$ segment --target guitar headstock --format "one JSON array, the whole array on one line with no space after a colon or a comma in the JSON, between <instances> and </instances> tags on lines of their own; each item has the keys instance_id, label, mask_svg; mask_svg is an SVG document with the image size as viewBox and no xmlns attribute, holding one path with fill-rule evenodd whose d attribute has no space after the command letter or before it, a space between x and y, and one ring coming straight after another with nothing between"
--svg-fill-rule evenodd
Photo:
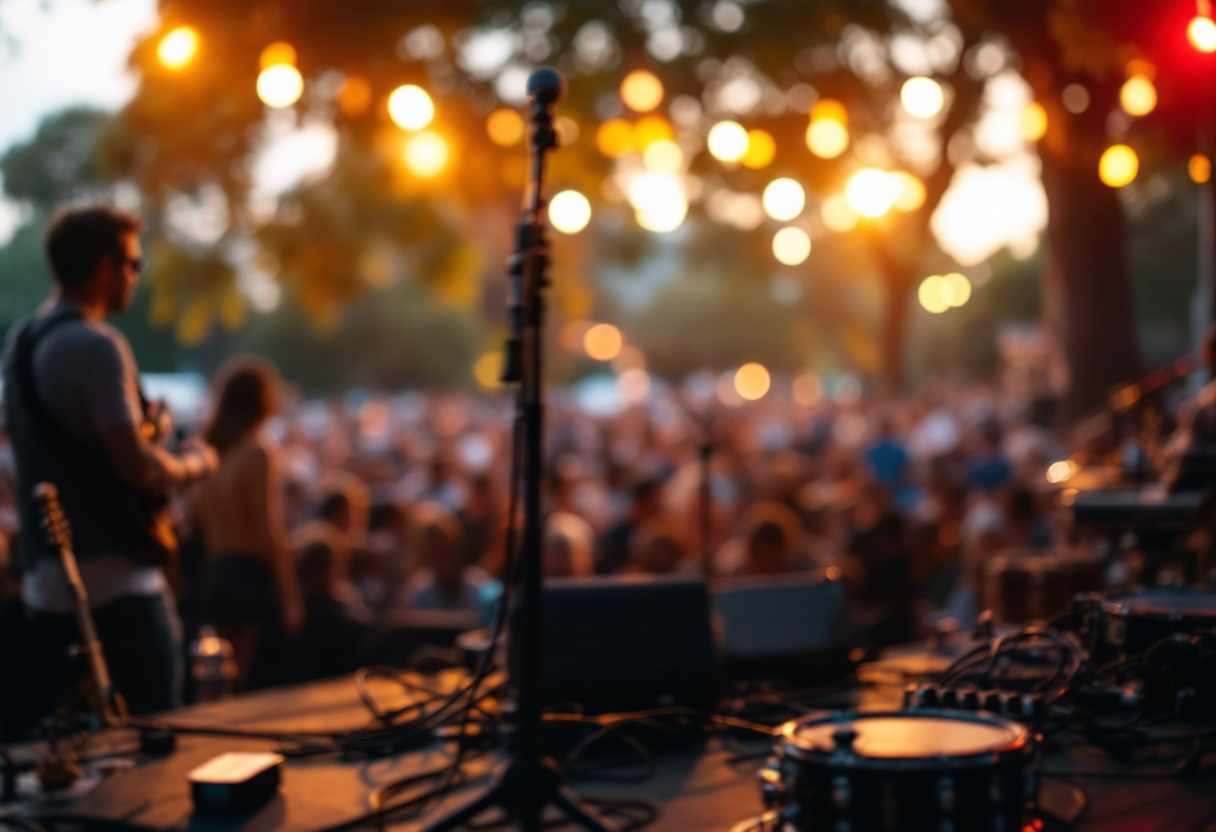
<instances>
[{"instance_id":1,"label":"guitar headstock","mask_svg":"<svg viewBox=\"0 0 1216 832\"><path fill-rule=\"evenodd\" d=\"M60 550L71 549L72 543L70 526L61 506L57 488L49 482L41 482L35 488L33 494L35 502L39 509L42 519L42 525L46 529L50 545Z\"/></svg>"}]
</instances>

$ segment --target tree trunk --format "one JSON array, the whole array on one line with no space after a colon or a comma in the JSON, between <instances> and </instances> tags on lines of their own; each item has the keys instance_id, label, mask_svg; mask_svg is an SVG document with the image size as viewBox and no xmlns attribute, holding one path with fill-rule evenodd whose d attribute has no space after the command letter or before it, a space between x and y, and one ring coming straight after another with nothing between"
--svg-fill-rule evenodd
<instances>
[{"instance_id":1,"label":"tree trunk","mask_svg":"<svg viewBox=\"0 0 1216 832\"><path fill-rule=\"evenodd\" d=\"M1070 421L1102 403L1116 385L1139 377L1141 368L1126 251L1126 221L1116 191L1099 181L1096 164L1088 164L1087 154L1056 154L1041 146L1042 178L1049 205L1047 233L1048 256L1043 270L1044 296L1059 304L1046 320L1055 344L1063 351L1067 367L1066 389L1062 403L1062 419Z\"/></svg>"}]
</instances>

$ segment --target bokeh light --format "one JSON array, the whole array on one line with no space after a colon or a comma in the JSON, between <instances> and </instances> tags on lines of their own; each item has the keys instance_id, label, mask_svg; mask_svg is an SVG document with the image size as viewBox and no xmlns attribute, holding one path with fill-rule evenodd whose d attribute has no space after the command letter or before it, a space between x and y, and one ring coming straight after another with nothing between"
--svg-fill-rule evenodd
<instances>
[{"instance_id":1,"label":"bokeh light","mask_svg":"<svg viewBox=\"0 0 1216 832\"><path fill-rule=\"evenodd\" d=\"M968 279L960 273L950 273L942 277L942 281L939 287L939 292L948 305L952 307L960 307L966 304L972 293L972 285Z\"/></svg>"},{"instance_id":2,"label":"bokeh light","mask_svg":"<svg viewBox=\"0 0 1216 832\"><path fill-rule=\"evenodd\" d=\"M629 200L635 211L635 219L644 229L660 233L672 232L681 225L687 214L688 204L680 179L673 174L657 173L646 173L636 178L630 187Z\"/></svg>"},{"instance_id":3,"label":"bokeh light","mask_svg":"<svg viewBox=\"0 0 1216 832\"><path fill-rule=\"evenodd\" d=\"M779 221L788 221L794 219L803 211L806 201L805 192L801 184L791 178L779 178L769 183L763 193L762 201L765 212L772 218Z\"/></svg>"},{"instance_id":4,"label":"bokeh light","mask_svg":"<svg viewBox=\"0 0 1216 832\"><path fill-rule=\"evenodd\" d=\"M1145 116L1155 108L1157 101L1157 92L1151 80L1143 75L1135 75L1127 80L1120 89L1120 103L1125 112L1133 116Z\"/></svg>"},{"instance_id":5,"label":"bokeh light","mask_svg":"<svg viewBox=\"0 0 1216 832\"><path fill-rule=\"evenodd\" d=\"M885 171L873 168L868 168L860 171L852 176L846 185L846 196L851 207L860 215L872 218L881 217L891 209L900 195L900 182Z\"/></svg>"},{"instance_id":6,"label":"bokeh light","mask_svg":"<svg viewBox=\"0 0 1216 832\"><path fill-rule=\"evenodd\" d=\"M486 390L493 390L501 387L501 374L503 362L503 355L498 352L492 352L481 355L474 364L473 371L475 379L479 386Z\"/></svg>"},{"instance_id":7,"label":"bokeh light","mask_svg":"<svg viewBox=\"0 0 1216 832\"><path fill-rule=\"evenodd\" d=\"M852 230L858 223L859 217L843 194L833 194L826 198L821 206L821 217L826 227L835 232L842 233Z\"/></svg>"},{"instance_id":8,"label":"bokeh light","mask_svg":"<svg viewBox=\"0 0 1216 832\"><path fill-rule=\"evenodd\" d=\"M583 347L588 357L598 361L609 361L616 357L623 347L623 338L619 329L611 324L601 323L591 327L586 331L583 341Z\"/></svg>"},{"instance_id":9,"label":"bokeh light","mask_svg":"<svg viewBox=\"0 0 1216 832\"><path fill-rule=\"evenodd\" d=\"M896 210L907 212L918 210L924 204L927 195L924 185L919 178L905 171L899 171L889 174L899 183L899 193L893 206Z\"/></svg>"},{"instance_id":10,"label":"bokeh light","mask_svg":"<svg viewBox=\"0 0 1216 832\"><path fill-rule=\"evenodd\" d=\"M714 125L709 132L707 141L709 150L712 156L720 161L727 162L739 162L747 153L749 142L747 131L737 122L729 121L723 121Z\"/></svg>"},{"instance_id":11,"label":"bokeh light","mask_svg":"<svg viewBox=\"0 0 1216 832\"><path fill-rule=\"evenodd\" d=\"M1195 154L1188 160L1188 173L1193 182L1199 184L1203 184L1209 181L1211 177L1211 161L1205 154Z\"/></svg>"},{"instance_id":12,"label":"bokeh light","mask_svg":"<svg viewBox=\"0 0 1216 832\"><path fill-rule=\"evenodd\" d=\"M761 169L768 166L776 156L776 144L772 135L765 130L754 129L747 132L748 140L748 148L741 161L743 166L752 169Z\"/></svg>"},{"instance_id":13,"label":"bokeh light","mask_svg":"<svg viewBox=\"0 0 1216 832\"><path fill-rule=\"evenodd\" d=\"M932 275L923 280L918 289L918 299L922 307L930 313L939 314L950 308L950 304L945 295L943 278L939 275Z\"/></svg>"},{"instance_id":14,"label":"bokeh light","mask_svg":"<svg viewBox=\"0 0 1216 832\"><path fill-rule=\"evenodd\" d=\"M794 400L800 405L807 407L813 407L821 401L823 393L822 384L816 375L808 372L802 374L795 378L792 384L792 392Z\"/></svg>"},{"instance_id":15,"label":"bokeh light","mask_svg":"<svg viewBox=\"0 0 1216 832\"><path fill-rule=\"evenodd\" d=\"M1020 128L1023 139L1030 142L1038 141L1045 135L1048 124L1048 119L1046 111L1039 103L1033 101L1026 104L1022 109L1020 116Z\"/></svg>"},{"instance_id":16,"label":"bokeh light","mask_svg":"<svg viewBox=\"0 0 1216 832\"><path fill-rule=\"evenodd\" d=\"M1133 182L1138 172L1139 163L1138 156L1132 148L1123 144L1116 144L1107 149L1102 155L1099 162L1099 176L1102 182L1111 187L1122 187Z\"/></svg>"},{"instance_id":17,"label":"bokeh light","mask_svg":"<svg viewBox=\"0 0 1216 832\"><path fill-rule=\"evenodd\" d=\"M1080 84L1074 83L1066 86L1061 93L1062 102L1066 110L1075 114L1083 113L1088 109L1090 102L1090 94L1086 87Z\"/></svg>"},{"instance_id":18,"label":"bokeh light","mask_svg":"<svg viewBox=\"0 0 1216 832\"><path fill-rule=\"evenodd\" d=\"M1195 49L1204 53L1211 53L1216 52L1216 23L1210 17L1202 16L1196 16L1190 21L1187 31L1188 40Z\"/></svg>"},{"instance_id":19,"label":"bokeh light","mask_svg":"<svg viewBox=\"0 0 1216 832\"><path fill-rule=\"evenodd\" d=\"M597 147L601 153L610 158L619 158L630 152L633 148L633 128L630 123L622 119L612 119L601 124L596 133L596 141Z\"/></svg>"},{"instance_id":20,"label":"bokeh light","mask_svg":"<svg viewBox=\"0 0 1216 832\"><path fill-rule=\"evenodd\" d=\"M420 130L430 124L435 114L435 109L431 98L425 90L415 85L406 85L396 88L390 95L388 101L388 111L393 122L403 129L410 131Z\"/></svg>"},{"instance_id":21,"label":"bokeh light","mask_svg":"<svg viewBox=\"0 0 1216 832\"><path fill-rule=\"evenodd\" d=\"M496 144L503 147L510 147L519 143L524 138L524 122L522 117L516 110L508 108L498 108L492 112L487 119L486 126L488 136Z\"/></svg>"},{"instance_id":22,"label":"bokeh light","mask_svg":"<svg viewBox=\"0 0 1216 832\"><path fill-rule=\"evenodd\" d=\"M343 82L339 90L337 100L339 108L343 114L349 117L355 117L365 113L371 103L372 91L370 85L365 79L358 77L347 77Z\"/></svg>"},{"instance_id":23,"label":"bokeh light","mask_svg":"<svg viewBox=\"0 0 1216 832\"><path fill-rule=\"evenodd\" d=\"M767 369L759 363L751 362L739 367L734 376L734 386L737 393L745 400L754 401L761 399L768 391L771 385L771 378Z\"/></svg>"},{"instance_id":24,"label":"bokeh light","mask_svg":"<svg viewBox=\"0 0 1216 832\"><path fill-rule=\"evenodd\" d=\"M643 164L648 171L664 173L672 173L680 170L683 165L684 159L683 152L677 144L668 139L661 139L648 144L643 153Z\"/></svg>"},{"instance_id":25,"label":"bokeh light","mask_svg":"<svg viewBox=\"0 0 1216 832\"><path fill-rule=\"evenodd\" d=\"M917 118L926 119L937 115L943 108L945 99L943 90L939 83L929 77L911 77L902 85L900 95L902 105L909 114Z\"/></svg>"},{"instance_id":26,"label":"bokeh light","mask_svg":"<svg viewBox=\"0 0 1216 832\"><path fill-rule=\"evenodd\" d=\"M1076 463L1070 460L1061 460L1051 464L1047 469L1046 478L1049 483L1057 484L1067 481L1076 471L1078 467Z\"/></svg>"},{"instance_id":27,"label":"bokeh light","mask_svg":"<svg viewBox=\"0 0 1216 832\"><path fill-rule=\"evenodd\" d=\"M671 140L675 137L671 126L662 116L652 115L640 119L632 130L632 141L635 148L643 151L654 142L662 140Z\"/></svg>"},{"instance_id":28,"label":"bokeh light","mask_svg":"<svg viewBox=\"0 0 1216 832\"><path fill-rule=\"evenodd\" d=\"M290 106L300 99L303 91L303 77L295 67L283 64L268 67L261 71L257 79L256 88L259 99L268 106L276 109Z\"/></svg>"},{"instance_id":29,"label":"bokeh light","mask_svg":"<svg viewBox=\"0 0 1216 832\"><path fill-rule=\"evenodd\" d=\"M591 206L587 198L579 192L574 190L566 190L555 195L550 201L548 208L548 216L554 228L563 233L574 234L584 229L588 224L592 216Z\"/></svg>"},{"instance_id":30,"label":"bokeh light","mask_svg":"<svg viewBox=\"0 0 1216 832\"><path fill-rule=\"evenodd\" d=\"M632 368L621 372L616 381L616 388L617 394L623 404L627 406L641 402L646 398L650 388L650 377L644 368Z\"/></svg>"},{"instance_id":31,"label":"bokeh light","mask_svg":"<svg viewBox=\"0 0 1216 832\"><path fill-rule=\"evenodd\" d=\"M259 62L261 70L272 66L283 65L295 66L297 61L297 52L288 42L275 42L264 48L260 55Z\"/></svg>"},{"instance_id":32,"label":"bokeh light","mask_svg":"<svg viewBox=\"0 0 1216 832\"><path fill-rule=\"evenodd\" d=\"M643 113L651 112L658 107L662 100L664 92L661 81L651 72L644 70L635 70L627 75L621 84L620 91L621 98L625 105L636 112Z\"/></svg>"},{"instance_id":33,"label":"bokeh light","mask_svg":"<svg viewBox=\"0 0 1216 832\"><path fill-rule=\"evenodd\" d=\"M809 235L800 228L792 227L779 229L774 236L772 246L774 255L778 261L787 266L795 266L805 262L811 253L812 245Z\"/></svg>"},{"instance_id":34,"label":"bokeh light","mask_svg":"<svg viewBox=\"0 0 1216 832\"><path fill-rule=\"evenodd\" d=\"M824 98L816 102L810 111L810 120L814 122L827 120L836 122L847 127L848 121L847 111L843 104L837 100Z\"/></svg>"},{"instance_id":35,"label":"bokeh light","mask_svg":"<svg viewBox=\"0 0 1216 832\"><path fill-rule=\"evenodd\" d=\"M171 70L178 70L183 68L191 62L197 54L200 44L200 37L198 32L193 26L182 26L174 29L165 35L157 45L157 57L162 66Z\"/></svg>"},{"instance_id":36,"label":"bokeh light","mask_svg":"<svg viewBox=\"0 0 1216 832\"><path fill-rule=\"evenodd\" d=\"M413 174L422 178L430 178L439 174L447 163L449 151L446 141L436 133L428 131L419 133L409 138L405 146L404 160L407 167Z\"/></svg>"},{"instance_id":37,"label":"bokeh light","mask_svg":"<svg viewBox=\"0 0 1216 832\"><path fill-rule=\"evenodd\" d=\"M815 155L824 159L833 159L839 157L847 149L849 142L849 135L847 127L838 121L827 119L812 121L806 132L806 142L809 150Z\"/></svg>"}]
</instances>

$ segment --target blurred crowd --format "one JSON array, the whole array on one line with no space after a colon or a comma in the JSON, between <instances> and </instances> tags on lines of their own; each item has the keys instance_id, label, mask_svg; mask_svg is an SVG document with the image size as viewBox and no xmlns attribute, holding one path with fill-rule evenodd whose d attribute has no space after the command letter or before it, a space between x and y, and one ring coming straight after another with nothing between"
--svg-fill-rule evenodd
<instances>
[{"instance_id":1,"label":"blurred crowd","mask_svg":"<svg viewBox=\"0 0 1216 832\"><path fill-rule=\"evenodd\" d=\"M977 609L981 567L994 553L1010 547L1047 547L1057 534L1043 472L1062 455L1047 431L1032 422L1029 402L991 387L934 385L911 397L824 396L808 406L775 389L761 401L728 406L690 385L653 390L645 402L611 415L588 415L569 391L555 391L547 410L545 575L571 577L626 573L709 575L710 579L820 571L845 586L856 641L873 647L913 640L941 616L967 623ZM338 399L283 401L273 370L256 361L239 362L218 377L207 422L196 427L220 451L220 474L177 499L182 556L172 581L188 639L209 623L235 645L242 688L345 672L363 664L377 620L398 611L460 611L485 616L502 591L510 488L511 398L459 392L350 393ZM11 448L0 434L0 599L19 605L21 574L16 545Z\"/></svg>"}]
</instances>

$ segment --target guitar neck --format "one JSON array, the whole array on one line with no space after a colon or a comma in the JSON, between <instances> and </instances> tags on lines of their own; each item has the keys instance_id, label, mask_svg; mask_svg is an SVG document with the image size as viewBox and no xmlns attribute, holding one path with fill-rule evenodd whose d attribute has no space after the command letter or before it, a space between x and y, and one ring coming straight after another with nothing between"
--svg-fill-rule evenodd
<instances>
[{"instance_id":1,"label":"guitar neck","mask_svg":"<svg viewBox=\"0 0 1216 832\"><path fill-rule=\"evenodd\" d=\"M101 642L98 638L87 595L73 550L68 546L58 545L60 560L73 598L75 613L82 642L81 646L87 656L96 692L99 714L108 725L116 725L120 723L113 706L114 692Z\"/></svg>"}]
</instances>

